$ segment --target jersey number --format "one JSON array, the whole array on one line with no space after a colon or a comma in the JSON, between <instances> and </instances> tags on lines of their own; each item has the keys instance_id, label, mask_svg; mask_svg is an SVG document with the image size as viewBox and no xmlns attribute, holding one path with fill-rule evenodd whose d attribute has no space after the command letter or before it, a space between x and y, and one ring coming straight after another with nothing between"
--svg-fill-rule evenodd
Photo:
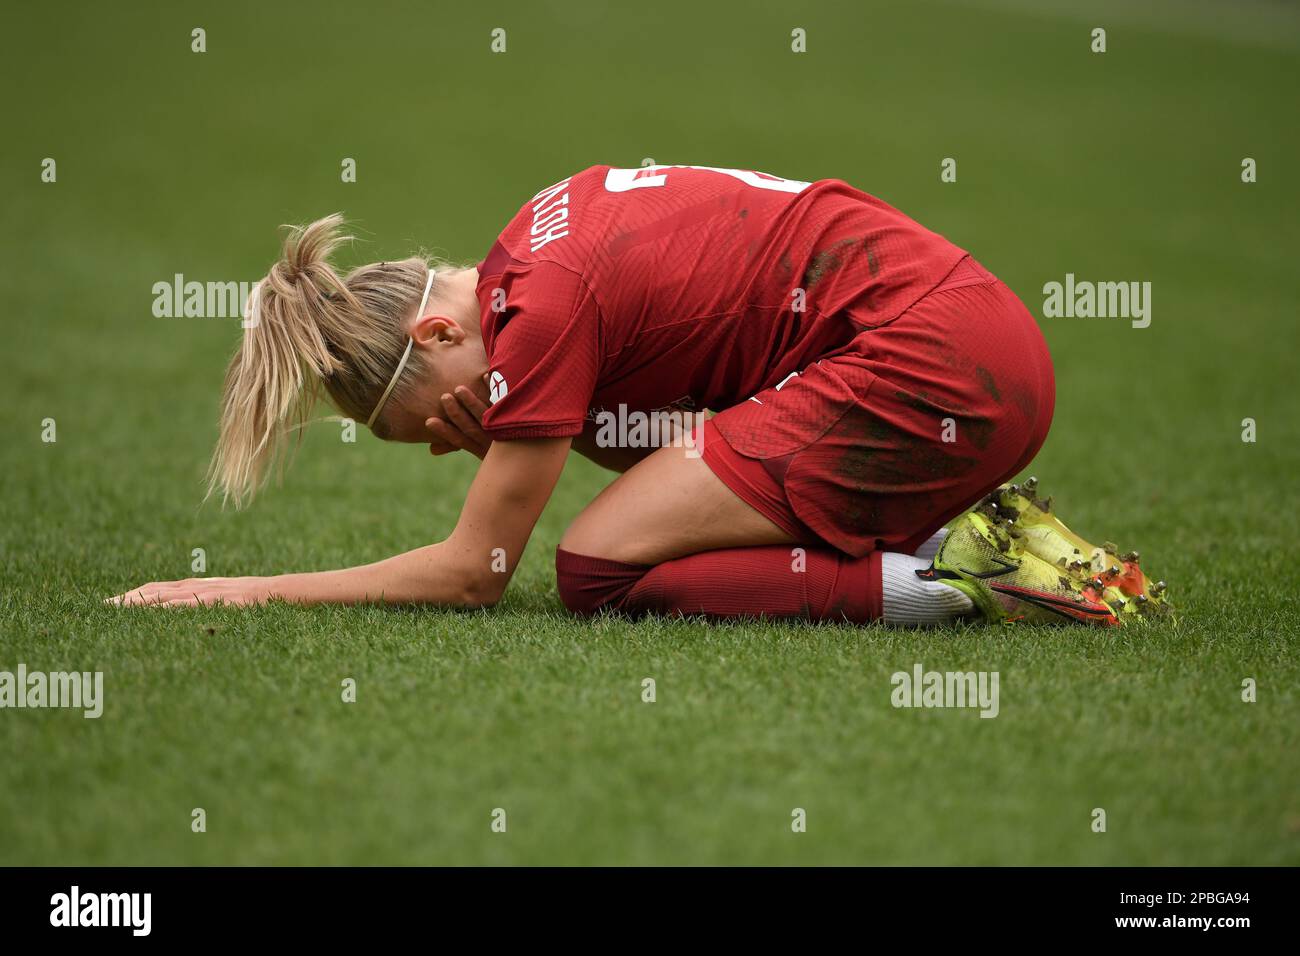
<instances>
[{"instance_id":1,"label":"jersey number","mask_svg":"<svg viewBox=\"0 0 1300 956\"><path fill-rule=\"evenodd\" d=\"M617 193L639 188L661 187L667 185L668 169L691 169L707 171L729 176L755 188L797 194L812 184L807 182L784 179L764 173L746 170L684 165L655 165L638 168L612 168L607 172L605 187L607 191Z\"/></svg>"}]
</instances>

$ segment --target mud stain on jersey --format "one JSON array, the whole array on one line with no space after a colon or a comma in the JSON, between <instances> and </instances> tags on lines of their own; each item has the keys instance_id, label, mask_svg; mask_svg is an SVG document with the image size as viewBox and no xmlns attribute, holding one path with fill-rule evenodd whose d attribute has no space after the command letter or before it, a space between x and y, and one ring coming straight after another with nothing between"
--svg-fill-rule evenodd
<instances>
[{"instance_id":1,"label":"mud stain on jersey","mask_svg":"<svg viewBox=\"0 0 1300 956\"><path fill-rule=\"evenodd\" d=\"M829 496L811 491L817 484L828 484L852 491L852 497L837 496L843 508L835 522L861 536L903 538L930 520L943 506L945 493L956 480L972 473L979 461L961 453L956 445L942 444L937 416L933 434L915 430L913 420L898 424L863 409L847 415L828 437L837 446L834 452L812 455L807 451L800 453L786 481L787 494L809 503L827 500ZM964 420L965 436L975 445L976 437L985 445L991 433L991 424L900 390L896 397L911 409L924 410L928 419L941 409Z\"/></svg>"},{"instance_id":2,"label":"mud stain on jersey","mask_svg":"<svg viewBox=\"0 0 1300 956\"><path fill-rule=\"evenodd\" d=\"M1021 413L1025 421L1031 423L1036 423L1038 419L1038 406L1037 397L1026 388L1020 387L1014 389L1012 393L1012 402Z\"/></svg>"},{"instance_id":3,"label":"mud stain on jersey","mask_svg":"<svg viewBox=\"0 0 1300 956\"><path fill-rule=\"evenodd\" d=\"M781 255L778 261L778 266L779 274L783 279L787 279L793 275L794 267L788 251L784 251Z\"/></svg>"},{"instance_id":4,"label":"mud stain on jersey","mask_svg":"<svg viewBox=\"0 0 1300 956\"><path fill-rule=\"evenodd\" d=\"M979 450L986 450L996 426L992 420L976 414L965 404L949 399L941 399L922 389L910 392L899 389L895 391L895 397L906 406L924 415L933 421L941 444L955 444L942 442L945 419L951 419L955 425L956 437L959 443L963 438Z\"/></svg>"},{"instance_id":5,"label":"mud stain on jersey","mask_svg":"<svg viewBox=\"0 0 1300 956\"><path fill-rule=\"evenodd\" d=\"M975 373L980 385L989 396L996 402L1001 404L1002 398L996 383L990 371L982 366L976 366Z\"/></svg>"},{"instance_id":6,"label":"mud stain on jersey","mask_svg":"<svg viewBox=\"0 0 1300 956\"><path fill-rule=\"evenodd\" d=\"M853 237L840 240L830 247L814 254L805 272L803 282L805 289L811 289L825 277L827 273L837 270L843 266L846 250L860 242L859 238Z\"/></svg>"},{"instance_id":7,"label":"mud stain on jersey","mask_svg":"<svg viewBox=\"0 0 1300 956\"><path fill-rule=\"evenodd\" d=\"M838 241L829 248L816 253L810 261L804 276L804 287L810 289L823 279L827 274L842 268L848 258L853 255L854 247L861 246L861 254L865 255L869 272L872 277L876 276L879 270L879 261L871 239L867 237L850 237Z\"/></svg>"}]
</instances>

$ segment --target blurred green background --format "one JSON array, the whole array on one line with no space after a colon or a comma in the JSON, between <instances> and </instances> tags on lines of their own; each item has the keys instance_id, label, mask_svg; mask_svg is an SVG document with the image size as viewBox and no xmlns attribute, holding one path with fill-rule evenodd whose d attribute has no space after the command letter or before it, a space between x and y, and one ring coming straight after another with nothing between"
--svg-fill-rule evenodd
<instances>
[{"instance_id":1,"label":"blurred green background","mask_svg":"<svg viewBox=\"0 0 1300 956\"><path fill-rule=\"evenodd\" d=\"M108 704L98 722L67 711L0 711L0 863L1300 863L1300 695L1297 691L1297 192L1300 13L1293 4L1111 2L298 4L50 3L10 10L0 46L5 95L0 290L3 335L0 668L104 670ZM367 608L115 612L99 599L145 581L190 576L191 549L204 547L214 576L359 564L426 543L450 531L476 464L313 428L285 482L240 515L200 504L223 367L240 334L237 319L155 319L152 286L179 273L196 280L257 280L278 252L277 226L344 210L365 239L348 263L404 256L417 246L468 261L482 256L505 221L536 190L594 162L635 167L647 159L849 180L973 251L1040 315L1044 282L1080 278L1153 282L1151 328L1114 320L1042 319L1059 378L1055 428L1034 468L1076 529L1140 549L1184 612L1182 625L1109 633L964 628L924 633L838 626L569 620L555 596L551 554L566 524L609 477L584 461L572 461L502 607L488 614ZM925 667L1001 671L1002 716L891 710L889 674ZM808 810L808 833L790 833L791 808ZM358 680L358 703L339 702L342 678ZM208 833L190 832L191 808L208 810ZM1108 809L1108 833L1090 832L1092 808ZM640 703L642 678L657 679L658 703ZM508 810L508 833L489 832L494 807ZM1258 703L1239 701L1244 677L1259 682ZM1241 182L1242 158L1258 161L1258 183ZM957 159L957 183L939 181L943 158ZM1107 52L1090 52L1092 28L1107 29ZM807 30L807 53L790 52L793 28ZM43 158L57 160L57 183L40 182ZM357 182L339 181L344 157L357 160ZM57 443L40 441L44 418L57 420ZM193 28L206 30L206 53L190 52ZM1257 420L1258 442L1240 440L1245 417ZM506 29L506 53L489 51L496 27Z\"/></svg>"}]
</instances>

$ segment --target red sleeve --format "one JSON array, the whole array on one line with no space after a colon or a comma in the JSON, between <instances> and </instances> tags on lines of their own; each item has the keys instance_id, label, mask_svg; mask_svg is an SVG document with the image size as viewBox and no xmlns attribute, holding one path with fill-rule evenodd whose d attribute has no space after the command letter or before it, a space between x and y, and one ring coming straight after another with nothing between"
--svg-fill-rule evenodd
<instances>
[{"instance_id":1,"label":"red sleeve","mask_svg":"<svg viewBox=\"0 0 1300 956\"><path fill-rule=\"evenodd\" d=\"M496 281L505 292L503 313L494 317L494 331L488 348L490 407L483 415L482 428L494 439L574 436L581 433L598 377L600 346L599 309L581 276L555 263L542 260L516 272L510 269Z\"/></svg>"}]
</instances>

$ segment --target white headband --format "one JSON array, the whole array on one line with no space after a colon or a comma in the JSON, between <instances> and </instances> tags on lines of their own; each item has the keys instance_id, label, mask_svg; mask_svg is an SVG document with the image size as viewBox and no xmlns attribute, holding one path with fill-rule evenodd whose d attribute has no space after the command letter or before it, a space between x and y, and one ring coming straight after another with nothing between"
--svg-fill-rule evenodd
<instances>
[{"instance_id":1,"label":"white headband","mask_svg":"<svg viewBox=\"0 0 1300 956\"><path fill-rule=\"evenodd\" d=\"M366 423L367 429L371 428L385 405L408 361L414 344L414 339L408 336L408 343L393 375ZM424 292L416 314L417 323L422 317L424 309L427 303L434 278L435 270L430 269Z\"/></svg>"}]
</instances>

